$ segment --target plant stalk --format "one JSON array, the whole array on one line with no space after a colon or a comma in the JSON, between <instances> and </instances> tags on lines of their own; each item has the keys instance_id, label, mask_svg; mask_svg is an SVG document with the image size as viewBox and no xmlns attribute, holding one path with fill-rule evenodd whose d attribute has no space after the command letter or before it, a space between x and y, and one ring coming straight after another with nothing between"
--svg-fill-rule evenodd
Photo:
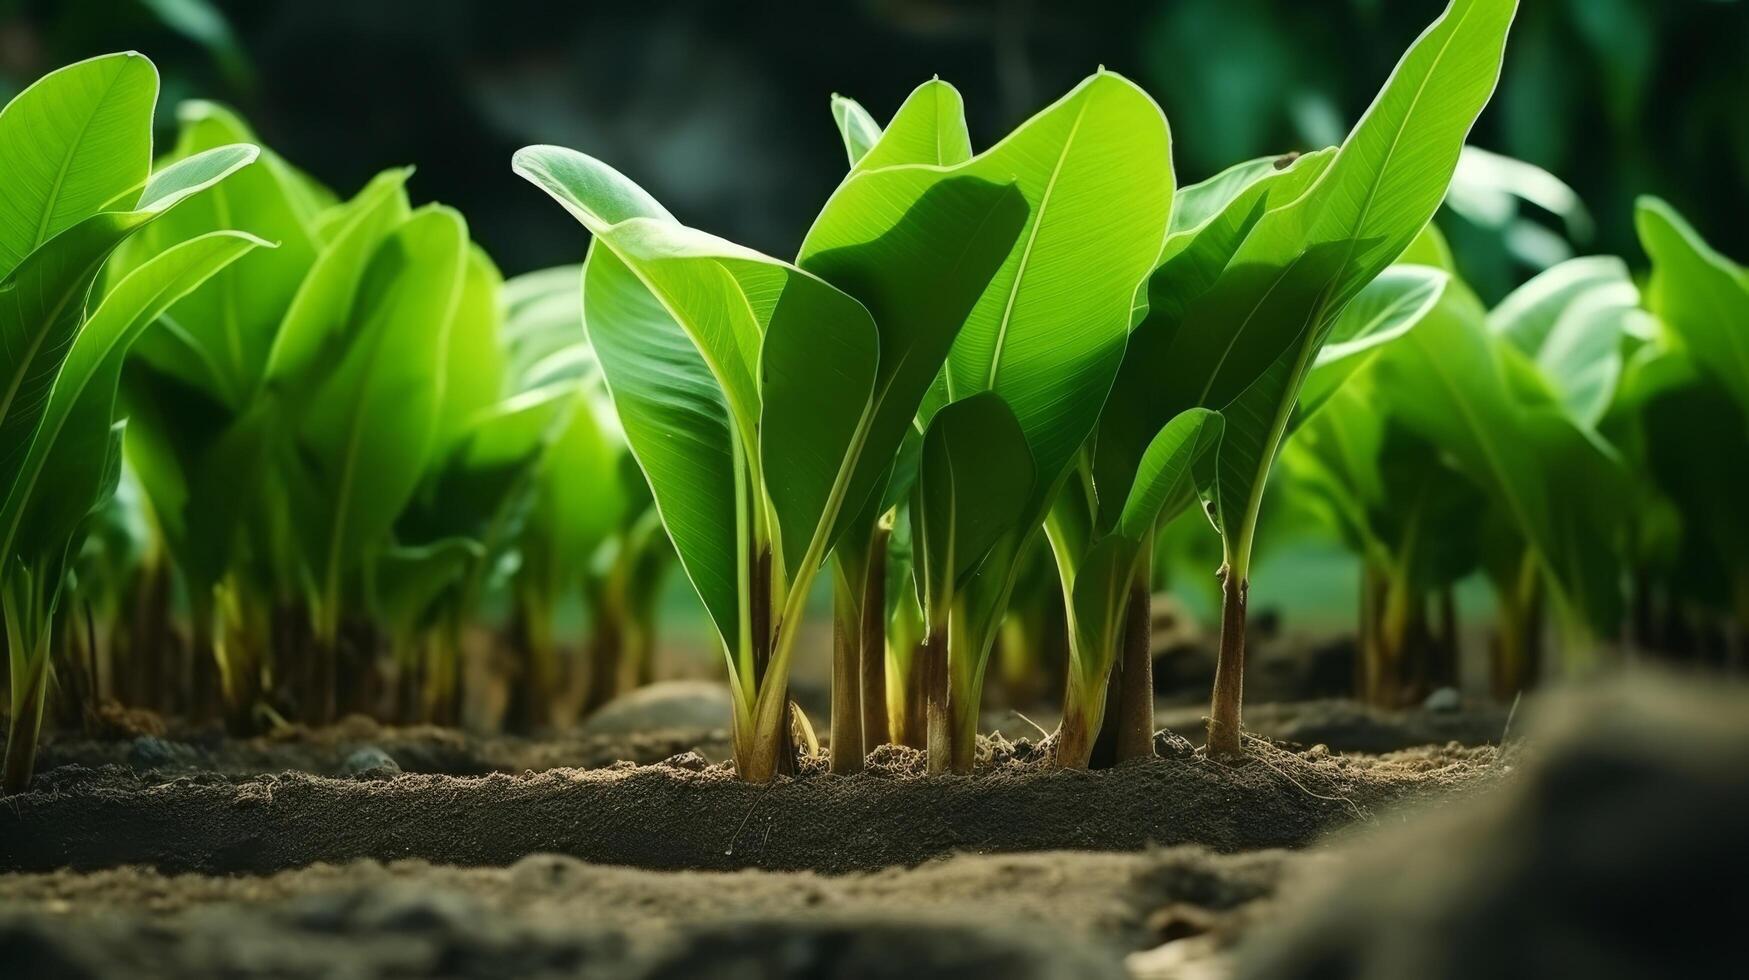
<instances>
[{"instance_id":1,"label":"plant stalk","mask_svg":"<svg viewBox=\"0 0 1749 980\"><path fill-rule=\"evenodd\" d=\"M1115 757L1117 763L1154 757L1154 700L1152 666L1150 563L1146 557L1152 553L1151 541L1131 581L1125 611L1121 655L1118 665L1119 687Z\"/></svg>"},{"instance_id":2,"label":"plant stalk","mask_svg":"<svg viewBox=\"0 0 1749 980\"><path fill-rule=\"evenodd\" d=\"M859 655L863 748L865 752L891 740L887 712L886 641L886 582L888 545L891 529L884 521L877 524L871 542L862 589Z\"/></svg>"},{"instance_id":3,"label":"plant stalk","mask_svg":"<svg viewBox=\"0 0 1749 980\"><path fill-rule=\"evenodd\" d=\"M1223 564L1218 574L1222 585L1221 625L1218 656L1207 729L1206 751L1209 756L1219 758L1237 757L1243 754L1241 735L1241 708L1245 659L1245 638L1248 580L1228 562Z\"/></svg>"},{"instance_id":4,"label":"plant stalk","mask_svg":"<svg viewBox=\"0 0 1749 980\"><path fill-rule=\"evenodd\" d=\"M867 565L852 554L833 559L833 648L830 727L830 771L840 775L852 775L862 770L865 751L863 728L860 649L862 638L861 582L854 580L860 575L867 576Z\"/></svg>"},{"instance_id":5,"label":"plant stalk","mask_svg":"<svg viewBox=\"0 0 1749 980\"><path fill-rule=\"evenodd\" d=\"M45 585L31 570L17 565L7 570L5 582L0 587L0 606L3 610L9 658L9 689L11 714L5 756L0 765L0 794L9 795L25 792L33 778L36 753L46 701L48 683L54 595L45 595Z\"/></svg>"}]
</instances>

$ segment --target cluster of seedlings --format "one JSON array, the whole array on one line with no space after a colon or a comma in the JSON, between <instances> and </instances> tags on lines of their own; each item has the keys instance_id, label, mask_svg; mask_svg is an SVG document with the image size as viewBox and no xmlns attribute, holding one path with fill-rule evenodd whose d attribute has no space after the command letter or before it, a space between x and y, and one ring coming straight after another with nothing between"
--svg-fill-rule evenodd
<instances>
[{"instance_id":1,"label":"cluster of seedlings","mask_svg":"<svg viewBox=\"0 0 1749 980\"><path fill-rule=\"evenodd\" d=\"M1076 769L1154 754L1149 601L1164 527L1185 520L1221 543L1222 625L1206 742L1211 756L1240 755L1247 594L1266 489L1274 481L1319 509L1363 558L1363 693L1382 703L1449 677L1454 583L1480 568L1499 596L1496 684L1513 692L1535 672L1548 621L1572 658L1625 629L1644 640L1698 608L1749 620L1749 545L1733 505L1749 423L1749 278L1656 201L1638 215L1653 273L1642 288L1614 258L1559 264L1488 312L1464 283L1432 221L1497 78L1517 0L1455 0L1412 46L1340 148L1242 163L1200 184L1176 188L1167 120L1141 88L1103 69L986 150L974 154L957 90L938 79L919 86L883 128L852 100L831 105L851 164L790 262L688 227L616 169L572 149L527 147L513 163L592 235L585 264L504 281L451 208L409 205L406 170L387 171L346 201L263 148L231 113L206 103L184 106L173 152L151 160L155 73L140 56L101 57L47 76L0 116L5 401L0 401L5 617L12 669L7 788L25 786L51 675L76 689L99 648L143 689L176 675L181 709L199 714L210 691L239 732L287 715L318 723L350 710L454 723L463 632L495 597L508 597L509 643L521 661L512 712L535 727L562 720L554 609L581 591L593 621L583 708L648 676L657 589L667 568L680 568L706 610L728 666L735 767L752 782L787 772L814 730L790 699L790 677L807 600L823 570L833 589L831 766L849 774L886 741L926 748L931 772L971 770L987 668L1067 638L1055 764Z\"/></svg>"}]
</instances>

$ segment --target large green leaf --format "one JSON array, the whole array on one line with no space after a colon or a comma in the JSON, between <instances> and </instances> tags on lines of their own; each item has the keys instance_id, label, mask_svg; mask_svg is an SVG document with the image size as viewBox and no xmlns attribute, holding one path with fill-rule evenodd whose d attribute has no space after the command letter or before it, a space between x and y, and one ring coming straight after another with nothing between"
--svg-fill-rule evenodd
<instances>
[{"instance_id":1,"label":"large green leaf","mask_svg":"<svg viewBox=\"0 0 1749 980\"><path fill-rule=\"evenodd\" d=\"M310 486L322 488L317 520L305 529L310 543L307 556L317 588L318 627L333 635L343 583L369 548L379 544L416 488L431 449L440 408L441 358L462 290L467 253L466 227L460 216L447 208L425 207L416 212L384 241L366 269L348 330L352 342L340 362L308 399L295 427Z\"/></svg>"},{"instance_id":2,"label":"large green leaf","mask_svg":"<svg viewBox=\"0 0 1749 980\"><path fill-rule=\"evenodd\" d=\"M14 480L57 374L84 316L88 296L103 263L124 239L199 191L211 186L254 158L255 147L229 145L185 160L153 175L135 211L101 212L71 226L32 253L0 283L0 349L6 352L0 363L0 486L9 486Z\"/></svg>"},{"instance_id":3,"label":"large green leaf","mask_svg":"<svg viewBox=\"0 0 1749 980\"><path fill-rule=\"evenodd\" d=\"M1428 266L1399 265L1390 267L1373 280L1340 315L1305 378L1292 424L1295 428L1314 413L1353 374L1368 363L1381 346L1403 335L1435 307L1450 280L1448 273Z\"/></svg>"},{"instance_id":4,"label":"large green leaf","mask_svg":"<svg viewBox=\"0 0 1749 980\"><path fill-rule=\"evenodd\" d=\"M1618 458L1606 447L1583 430L1551 400L1524 401L1512 382L1509 361L1523 356L1487 328L1483 308L1466 287L1455 283L1432 314L1377 359L1373 375L1392 417L1445 452L1486 494L1538 556L1567 609L1600 629L1613 625L1619 605L1612 537L1621 524L1621 509L1629 498Z\"/></svg>"},{"instance_id":5,"label":"large green leaf","mask_svg":"<svg viewBox=\"0 0 1749 980\"><path fill-rule=\"evenodd\" d=\"M1225 406L1228 427L1219 453L1216 493L1219 521L1241 575L1247 566L1263 486L1306 376L1343 308L1417 238L1443 199L1468 132L1491 95L1499 75L1506 36L1516 10L1516 0L1455 0L1413 45L1322 175L1303 196L1260 219L1211 293L1208 312L1220 315L1200 325L1194 313L1186 329L1219 330L1225 343L1197 347L1217 351L1214 377L1229 376L1233 356L1263 371L1229 403L1209 388L1212 405ZM1283 289L1295 301L1282 303Z\"/></svg>"},{"instance_id":6,"label":"large green leaf","mask_svg":"<svg viewBox=\"0 0 1749 980\"><path fill-rule=\"evenodd\" d=\"M96 57L56 70L28 87L0 112L0 246L0 278L14 270L30 252L67 228L102 210L134 203L125 197L143 185L151 169L152 117L158 89L158 74L150 61L135 51Z\"/></svg>"},{"instance_id":7,"label":"large green leaf","mask_svg":"<svg viewBox=\"0 0 1749 980\"><path fill-rule=\"evenodd\" d=\"M759 475L754 459L776 460L761 450L759 360L768 327L829 332L850 347L878 356L878 346L854 339L875 336L873 321L861 304L823 281L791 265L681 225L626 177L584 154L555 147L528 147L516 154L515 170L558 200L596 236L585 271L584 320L633 452L643 469L681 560L729 648L739 650L738 567L748 532L735 503L746 474ZM793 574L816 536L825 541L821 521L837 518L828 493L823 513L814 473L824 457L836 454L839 465L859 446L839 440L838 430L823 426L801 431L826 443L788 444L797 455L766 474L777 523L775 537ZM860 414L867 405L867 389L830 393ZM813 405L820 414L842 419L847 412Z\"/></svg>"},{"instance_id":8,"label":"large green leaf","mask_svg":"<svg viewBox=\"0 0 1749 980\"><path fill-rule=\"evenodd\" d=\"M534 582L547 596L556 596L580 581L590 559L602 542L624 521L632 504L619 475L627 452L581 392L573 400L563 426L543 456L536 474L532 509L518 548L524 558L518 579Z\"/></svg>"},{"instance_id":9,"label":"large green leaf","mask_svg":"<svg viewBox=\"0 0 1749 980\"><path fill-rule=\"evenodd\" d=\"M939 628L958 587L1001 539L1018 537L1034 491L1035 467L1025 435L1013 413L1000 396L992 392L982 392L945 406L931 421L925 435L910 511L917 587L926 623Z\"/></svg>"},{"instance_id":10,"label":"large green leaf","mask_svg":"<svg viewBox=\"0 0 1749 980\"><path fill-rule=\"evenodd\" d=\"M836 194L816 222L802 248L799 264L860 301L872 316L879 333L880 360L873 389L870 429L839 519L839 533L865 509L864 502L879 494L881 484L927 393L972 309L1007 256L1028 215L1027 203L1014 186L1000 186L964 176L928 184L891 227L856 208L856 194ZM853 175L851 182L870 178Z\"/></svg>"},{"instance_id":11,"label":"large green leaf","mask_svg":"<svg viewBox=\"0 0 1749 980\"><path fill-rule=\"evenodd\" d=\"M846 148L849 165L855 166L881 136L881 128L862 106L854 100L834 93L831 99L830 106L832 114Z\"/></svg>"},{"instance_id":12,"label":"large green leaf","mask_svg":"<svg viewBox=\"0 0 1749 980\"><path fill-rule=\"evenodd\" d=\"M503 311L500 293L504 283L501 274L483 250L476 246L470 249L460 300L443 357L442 401L435 444L438 453L445 453L467 434L476 416L494 406L504 394L506 356L502 340Z\"/></svg>"},{"instance_id":13,"label":"large green leaf","mask_svg":"<svg viewBox=\"0 0 1749 980\"><path fill-rule=\"evenodd\" d=\"M1553 389L1570 415L1587 426L1596 426L1610 405L1624 367L1623 346L1629 337L1648 338L1655 331L1649 315L1640 308L1640 295L1621 260L1611 257L1573 259L1548 269L1513 292L1488 315L1489 327L1533 361L1544 383Z\"/></svg>"},{"instance_id":14,"label":"large green leaf","mask_svg":"<svg viewBox=\"0 0 1749 980\"><path fill-rule=\"evenodd\" d=\"M923 84L910 94L884 130L875 130L876 138L853 163L852 173L899 165L921 164L951 166L965 162L973 155L964 115L963 101L957 89L937 78Z\"/></svg>"},{"instance_id":15,"label":"large green leaf","mask_svg":"<svg viewBox=\"0 0 1749 980\"><path fill-rule=\"evenodd\" d=\"M581 299L582 270L579 264L546 269L513 277L505 282L502 296L505 307L504 339L508 350L507 372L513 388L521 391L563 378L595 374L593 351L589 351L584 332Z\"/></svg>"},{"instance_id":16,"label":"large green leaf","mask_svg":"<svg viewBox=\"0 0 1749 980\"><path fill-rule=\"evenodd\" d=\"M349 204L346 219L333 228L318 257L309 265L283 313L273 337L264 374L269 382L282 382L321 365L323 352L330 349L342 331L370 258L388 234L412 213L404 185L413 172L408 168L396 168L380 173Z\"/></svg>"},{"instance_id":17,"label":"large green leaf","mask_svg":"<svg viewBox=\"0 0 1749 980\"><path fill-rule=\"evenodd\" d=\"M179 302L168 314L173 327L147 335L138 354L160 370L195 385L211 385L210 392L232 408L239 407L259 383L284 315L316 257L317 242L295 203L295 180L275 155L265 152L254 163L136 237L118 256L117 272L138 264L169 245L215 230L234 228L279 244L275 249L258 251L229 266L209 284ZM255 141L251 130L230 111L210 103L191 102L179 107L180 134L169 160L182 160L217 146Z\"/></svg>"},{"instance_id":18,"label":"large green leaf","mask_svg":"<svg viewBox=\"0 0 1749 980\"><path fill-rule=\"evenodd\" d=\"M1222 206L1211 215L1172 233L1162 251L1161 260L1137 294L1136 311L1142 317L1130 334L1119 370L1097 428L1093 449L1093 476L1096 486L1130 487L1143 452L1168 421L1205 398L1204 392L1215 371L1208 366L1208 358L1191 357L1190 347L1199 340L1206 344L1212 340L1206 319L1201 334L1186 325L1188 308L1214 285L1243 240L1266 210L1297 199L1333 159L1334 150L1299 157L1287 167L1243 165L1214 178L1215 187L1198 189L1190 201L1194 213ZM1114 521L1123 497L1107 494L1100 500L1100 521L1105 527Z\"/></svg>"},{"instance_id":19,"label":"large green leaf","mask_svg":"<svg viewBox=\"0 0 1749 980\"><path fill-rule=\"evenodd\" d=\"M781 557L789 573L805 572L810 551L816 560L824 558L829 526L845 507L853 471L871 469L857 464L866 446L882 338L862 307L847 308L844 295L823 282L799 276L791 280L766 329L760 366L761 409L759 453L767 490L781 530ZM896 439L875 468L885 468L898 445ZM867 491L849 503L858 508Z\"/></svg>"},{"instance_id":20,"label":"large green leaf","mask_svg":"<svg viewBox=\"0 0 1749 980\"><path fill-rule=\"evenodd\" d=\"M944 388L925 400L923 414L930 417L946 401L993 389L1010 405L1027 435L1041 476L1035 485L1034 511L1040 512L1097 417L1123 349L1134 290L1162 248L1173 184L1167 127L1158 107L1137 87L1114 73L1100 72L1019 127L997 146L954 166L909 165L867 171L843 183L824 211L855 214L863 228L894 228L930 186L965 175L996 185L1015 184L1030 210L1013 247L977 301L949 356ZM823 252L841 242L810 238L810 247Z\"/></svg>"},{"instance_id":21,"label":"large green leaf","mask_svg":"<svg viewBox=\"0 0 1749 980\"><path fill-rule=\"evenodd\" d=\"M1636 222L1641 242L1652 261L1652 274L1647 290L1647 307L1671 328L1700 368L1718 379L1749 418L1749 271L1709 247L1692 227L1667 204L1655 198L1642 198L1637 205Z\"/></svg>"},{"instance_id":22,"label":"large green leaf","mask_svg":"<svg viewBox=\"0 0 1749 980\"><path fill-rule=\"evenodd\" d=\"M97 464L108 451L121 366L131 344L166 308L231 263L265 242L242 233L217 232L175 246L133 271L112 290L74 339L54 384L16 481L8 488L0 514L0 554L41 557L51 549L63 549L78 522L98 501L81 498L81 487L92 493L105 482L100 473L83 481L68 473Z\"/></svg>"},{"instance_id":23,"label":"large green leaf","mask_svg":"<svg viewBox=\"0 0 1749 980\"><path fill-rule=\"evenodd\" d=\"M1169 520L1195 497L1194 464L1218 445L1224 427L1221 415L1208 409L1190 409L1176 417L1163 428L1144 453L1134 483L1125 499L1115 531L1140 545L1161 520Z\"/></svg>"}]
</instances>

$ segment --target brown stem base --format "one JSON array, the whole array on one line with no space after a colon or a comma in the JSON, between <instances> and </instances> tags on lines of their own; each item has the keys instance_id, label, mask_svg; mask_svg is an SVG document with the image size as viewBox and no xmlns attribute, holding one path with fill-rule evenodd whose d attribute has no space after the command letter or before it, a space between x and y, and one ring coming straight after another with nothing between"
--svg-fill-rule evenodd
<instances>
[{"instance_id":1,"label":"brown stem base","mask_svg":"<svg viewBox=\"0 0 1749 980\"><path fill-rule=\"evenodd\" d=\"M1236 757L1243 754L1241 735L1241 710L1245 653L1245 635L1248 582L1233 573L1230 567L1224 565L1219 573L1222 584L1222 606L1219 650L1207 729L1206 753L1213 758Z\"/></svg>"}]
</instances>

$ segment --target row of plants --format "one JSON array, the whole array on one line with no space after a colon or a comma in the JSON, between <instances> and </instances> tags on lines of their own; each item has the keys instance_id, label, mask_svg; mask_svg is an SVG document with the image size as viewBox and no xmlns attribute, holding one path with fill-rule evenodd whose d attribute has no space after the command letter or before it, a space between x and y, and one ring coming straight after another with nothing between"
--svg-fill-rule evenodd
<instances>
[{"instance_id":1,"label":"row of plants","mask_svg":"<svg viewBox=\"0 0 1749 980\"><path fill-rule=\"evenodd\" d=\"M1496 687L1508 695L1532 680L1551 632L1564 659L1582 660L1622 634L1656 646L1662 611L1721 610L1749 623L1749 573L1731 504L1749 404L1749 279L1657 201L1639 208L1652 277L1639 285L1617 259L1578 259L1552 268L1489 312L1474 296L1433 225L1472 125L1493 93L1515 2L1455 0L1413 45L1340 148L1241 163L1200 184L1176 187L1167 121L1145 91L1103 69L986 150L974 154L958 92L938 79L918 87L884 127L850 99L831 103L850 166L791 262L688 227L625 175L580 152L542 145L518 152L513 167L574 215L592 236L584 264L504 281L453 210L408 201L409 170L389 170L345 201L266 149L233 114L206 103L182 107L178 145L150 161L151 69L137 55L98 59L53 74L8 106L6 142L110 181L23 215L17 254L61 247L60 201L80 196L96 216L147 213L70 287L54 365L17 370L47 404L107 391L87 428L125 449L126 468L54 478L56 517L12 520L59 543L53 562L21 535L6 554L14 753L25 780L55 645L68 688L96 646L92 608L126 624L105 645L151 681L177 643L170 608L184 604L191 710L208 665L234 731L288 716L319 723L348 711L456 722L466 634L495 596L508 596L508 640L519 666L510 715L530 728L561 721L556 609L581 592L591 609L587 707L649 676L658 584L675 565L699 596L727 665L736 769L755 782L789 771L815 731L789 697L804 611L823 570L832 591L831 767L849 774L886 741L926 749L931 772L971 770L990 663L1018 686L1061 646L1063 721L1053 740L1055 764L1075 769L1154 754L1150 598L1167 538L1217 543L1222 623L1206 741L1213 757L1239 756L1249 585L1270 485L1317 510L1362 559L1362 694L1387 704L1452 679L1456 582L1480 570L1497 596ZM126 181L112 147L126 137L151 179L133 212L108 211ZM82 345L102 345L95 386L78 380ZM58 427L21 442L53 464Z\"/></svg>"},{"instance_id":2,"label":"row of plants","mask_svg":"<svg viewBox=\"0 0 1749 980\"><path fill-rule=\"evenodd\" d=\"M1221 647L1208 731L1211 754L1238 755L1249 568L1259 508L1272 464L1293 420L1329 397L1375 348L1410 325L1448 278L1432 268L1381 276L1425 229L1444 196L1468 131L1493 91L1515 2L1458 0L1415 43L1342 147L1289 159L1252 161L1176 194L1167 124L1151 97L1121 76L1102 70L984 152L973 154L957 92L939 80L920 86L883 129L848 99L833 104L852 165L791 262L759 254L684 225L623 174L582 153L549 146L521 150L515 167L583 223L593 237L583 276L585 324L622 423L685 570L720 633L733 690L735 762L744 778L764 782L786 767L791 726L788 684L802 610L814 576L830 561L834 583L833 769L857 771L869 741L889 737L870 701L906 701L896 717L922 715L931 771L971 769L985 671L1026 554L1042 535L1055 562L1068 624L1069 662L1056 762L1084 768L1109 721L1112 759L1152 754L1152 700L1146 600L1155 529L1201 499L1224 547ZM886 677L885 600L913 600L922 642Z\"/></svg>"},{"instance_id":3,"label":"row of plants","mask_svg":"<svg viewBox=\"0 0 1749 980\"><path fill-rule=\"evenodd\" d=\"M409 202L410 169L387 170L345 201L257 142L234 113L205 102L180 107L176 145L153 160L152 131L158 79L149 61L134 53L95 58L52 73L19 95L0 116L5 179L3 316L9 381L0 414L7 441L4 607L11 674L6 788L27 785L51 676L88 711L100 672L135 703L224 716L233 732L254 732L289 717L320 724L352 710L406 720L457 721L464 632L488 591L508 595L519 669L512 712L529 729L561 721L563 678L552 624L567 596L588 601L594 626L578 707L598 705L648 674L655 602L671 553L602 391L600 372L581 334L575 267L504 281L453 208ZM105 610L106 642L99 641L95 611Z\"/></svg>"}]
</instances>

